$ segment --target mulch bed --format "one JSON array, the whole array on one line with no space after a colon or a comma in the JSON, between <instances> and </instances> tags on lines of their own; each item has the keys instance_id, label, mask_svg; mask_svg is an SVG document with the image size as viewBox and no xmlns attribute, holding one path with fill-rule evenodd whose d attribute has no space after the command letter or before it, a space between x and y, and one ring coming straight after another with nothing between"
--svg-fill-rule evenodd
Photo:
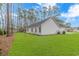
<instances>
[{"instance_id":1,"label":"mulch bed","mask_svg":"<svg viewBox=\"0 0 79 59\"><path fill-rule=\"evenodd\" d=\"M1 55L3 56L7 56L10 48L12 44L12 42L14 38L14 36L10 36L8 37L4 36L0 36L0 43Z\"/></svg>"}]
</instances>

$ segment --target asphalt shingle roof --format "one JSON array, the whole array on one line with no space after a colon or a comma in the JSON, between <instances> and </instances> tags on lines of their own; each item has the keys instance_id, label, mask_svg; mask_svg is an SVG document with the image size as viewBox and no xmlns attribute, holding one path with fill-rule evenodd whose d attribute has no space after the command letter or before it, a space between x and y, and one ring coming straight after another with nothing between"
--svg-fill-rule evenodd
<instances>
[{"instance_id":1,"label":"asphalt shingle roof","mask_svg":"<svg viewBox=\"0 0 79 59\"><path fill-rule=\"evenodd\" d=\"M65 25L57 21L56 18L52 17L48 17L48 18L39 22L29 25L28 27L33 27L41 25L41 24L50 19L51 19L55 22L58 27L65 27Z\"/></svg>"}]
</instances>

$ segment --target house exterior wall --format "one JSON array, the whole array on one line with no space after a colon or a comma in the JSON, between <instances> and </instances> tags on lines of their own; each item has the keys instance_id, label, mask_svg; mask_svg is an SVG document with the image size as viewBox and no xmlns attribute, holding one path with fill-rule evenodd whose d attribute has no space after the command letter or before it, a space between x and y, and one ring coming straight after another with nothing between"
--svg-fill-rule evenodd
<instances>
[{"instance_id":1,"label":"house exterior wall","mask_svg":"<svg viewBox=\"0 0 79 59\"><path fill-rule=\"evenodd\" d=\"M33 27L33 32L31 33L35 33L35 27Z\"/></svg>"},{"instance_id":2,"label":"house exterior wall","mask_svg":"<svg viewBox=\"0 0 79 59\"><path fill-rule=\"evenodd\" d=\"M57 32L59 29L59 28L52 19L50 19L48 20L42 24L41 25L41 32L42 30L41 35L42 35L55 34L57 34Z\"/></svg>"},{"instance_id":3,"label":"house exterior wall","mask_svg":"<svg viewBox=\"0 0 79 59\"><path fill-rule=\"evenodd\" d=\"M26 33L31 33L40 35L39 28L41 26L36 26L36 27L32 27L28 28L28 32ZM30 30L33 28L33 32ZM36 31L35 32L35 30L36 30Z\"/></svg>"},{"instance_id":4,"label":"house exterior wall","mask_svg":"<svg viewBox=\"0 0 79 59\"><path fill-rule=\"evenodd\" d=\"M39 27L41 26L37 26L37 28L36 26L37 32L34 33L40 35L41 33L39 31Z\"/></svg>"},{"instance_id":5,"label":"house exterior wall","mask_svg":"<svg viewBox=\"0 0 79 59\"><path fill-rule=\"evenodd\" d=\"M57 34L58 31L61 33L66 29L62 27L61 28L57 26L57 24L51 19L48 20L38 26L30 27L28 33L31 33L41 35L56 34ZM39 32L39 27L41 27L41 32ZM33 32L32 33L31 28L33 28ZM35 31L35 27L36 29L38 31Z\"/></svg>"},{"instance_id":6,"label":"house exterior wall","mask_svg":"<svg viewBox=\"0 0 79 59\"><path fill-rule=\"evenodd\" d=\"M28 28L28 31L25 32L30 33L31 33L31 28Z\"/></svg>"}]
</instances>

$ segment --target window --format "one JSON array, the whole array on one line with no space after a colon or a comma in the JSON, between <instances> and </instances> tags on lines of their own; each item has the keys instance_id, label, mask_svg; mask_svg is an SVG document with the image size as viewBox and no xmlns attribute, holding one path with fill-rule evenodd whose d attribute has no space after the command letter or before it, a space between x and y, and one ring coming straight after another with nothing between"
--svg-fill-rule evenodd
<instances>
[{"instance_id":1,"label":"window","mask_svg":"<svg viewBox=\"0 0 79 59\"><path fill-rule=\"evenodd\" d=\"M35 32L37 32L37 28L35 26Z\"/></svg>"},{"instance_id":2,"label":"window","mask_svg":"<svg viewBox=\"0 0 79 59\"><path fill-rule=\"evenodd\" d=\"M39 28L39 33L41 33L41 25Z\"/></svg>"},{"instance_id":3,"label":"window","mask_svg":"<svg viewBox=\"0 0 79 59\"><path fill-rule=\"evenodd\" d=\"M31 28L31 32L33 32L33 28Z\"/></svg>"}]
</instances>

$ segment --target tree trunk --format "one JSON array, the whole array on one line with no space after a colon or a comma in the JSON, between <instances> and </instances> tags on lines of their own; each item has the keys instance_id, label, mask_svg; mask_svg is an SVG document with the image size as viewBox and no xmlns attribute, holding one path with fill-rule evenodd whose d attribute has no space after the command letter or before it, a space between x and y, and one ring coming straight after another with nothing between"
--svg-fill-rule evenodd
<instances>
[{"instance_id":1,"label":"tree trunk","mask_svg":"<svg viewBox=\"0 0 79 59\"><path fill-rule=\"evenodd\" d=\"M10 14L10 10L9 7L10 7L9 3L7 3L7 36L10 36L11 35L10 26L10 16L9 18Z\"/></svg>"}]
</instances>

